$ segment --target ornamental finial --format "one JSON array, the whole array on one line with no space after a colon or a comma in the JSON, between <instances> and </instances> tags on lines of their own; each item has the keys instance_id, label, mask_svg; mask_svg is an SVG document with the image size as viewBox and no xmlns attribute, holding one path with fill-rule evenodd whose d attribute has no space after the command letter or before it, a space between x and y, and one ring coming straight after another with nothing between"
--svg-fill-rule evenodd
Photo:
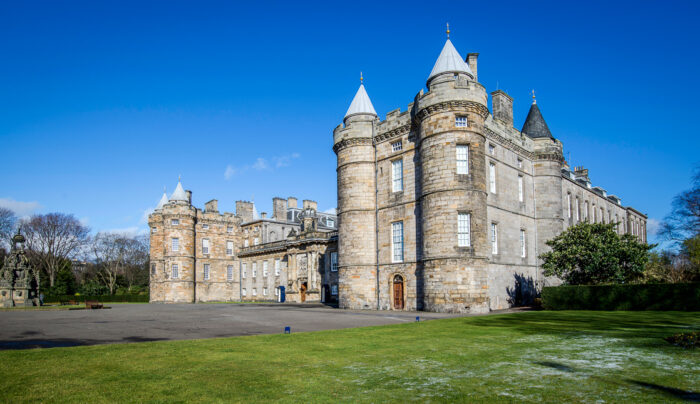
<instances>
[{"instance_id":1,"label":"ornamental finial","mask_svg":"<svg viewBox=\"0 0 700 404\"><path fill-rule=\"evenodd\" d=\"M363 82L363 75L362 71L360 75L361 77L360 76L361 84L362 86Z\"/></svg>"},{"instance_id":2,"label":"ornamental finial","mask_svg":"<svg viewBox=\"0 0 700 404\"><path fill-rule=\"evenodd\" d=\"M535 90L533 88L532 93L532 97L533 101L532 103L533 105L536 104Z\"/></svg>"},{"instance_id":3,"label":"ornamental finial","mask_svg":"<svg viewBox=\"0 0 700 404\"><path fill-rule=\"evenodd\" d=\"M449 23L446 23L446 29L447 39L449 39L450 35Z\"/></svg>"},{"instance_id":4,"label":"ornamental finial","mask_svg":"<svg viewBox=\"0 0 700 404\"><path fill-rule=\"evenodd\" d=\"M181 182L181 175L179 175L178 178L178 182Z\"/></svg>"}]
</instances>

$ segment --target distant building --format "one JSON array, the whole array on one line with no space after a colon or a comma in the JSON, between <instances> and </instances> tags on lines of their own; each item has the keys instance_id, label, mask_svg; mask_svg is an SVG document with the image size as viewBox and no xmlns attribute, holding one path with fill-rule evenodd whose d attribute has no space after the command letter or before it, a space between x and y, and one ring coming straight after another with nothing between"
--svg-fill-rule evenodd
<instances>
[{"instance_id":1,"label":"distant building","mask_svg":"<svg viewBox=\"0 0 700 404\"><path fill-rule=\"evenodd\" d=\"M208 202L203 210L192 207L190 195L180 185L169 199L165 194L149 221L151 232L151 300L155 302L182 302L244 300L275 300L283 292L288 301L338 301L341 308L457 312L482 312L527 303L542 285L559 283L557 279L544 279L537 256L549 248L544 243L578 222L618 223L617 232L631 234L646 242L646 216L591 182L585 167L570 168L564 160L562 143L552 135L534 98L522 130L513 127L513 99L500 89L491 93L492 111L488 111L486 90L478 81L476 52L463 59L448 38L427 80L427 92L421 90L403 113L397 108L380 121L363 85L358 89L341 125L334 129L334 150L337 155L338 215L317 212L316 202L305 201L300 209L295 198L273 200L273 217L255 216L252 202L236 202L236 213L218 213L216 200Z\"/></svg>"}]
</instances>

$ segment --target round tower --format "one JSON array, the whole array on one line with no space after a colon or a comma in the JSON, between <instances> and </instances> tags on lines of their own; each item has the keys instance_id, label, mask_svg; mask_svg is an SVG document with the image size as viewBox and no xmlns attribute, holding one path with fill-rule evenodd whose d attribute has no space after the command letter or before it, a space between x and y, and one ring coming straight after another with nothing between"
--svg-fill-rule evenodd
<instances>
[{"instance_id":1,"label":"round tower","mask_svg":"<svg viewBox=\"0 0 700 404\"><path fill-rule=\"evenodd\" d=\"M377 115L363 85L361 84L344 118L344 124L337 127L334 131L334 150L337 155L337 173L338 195L339 307L344 308L360 309L375 308L377 304L376 249L376 191L375 152L373 144L373 136L377 119Z\"/></svg>"},{"instance_id":2,"label":"round tower","mask_svg":"<svg viewBox=\"0 0 700 404\"><path fill-rule=\"evenodd\" d=\"M448 38L427 81L428 92L417 97L415 111L421 169L422 253L424 287L423 310L444 312L479 312L488 310L487 269L488 240L485 143L484 121L488 115L487 94L483 86L477 82L473 71L456 50ZM476 57L469 59L476 70Z\"/></svg>"},{"instance_id":3,"label":"round tower","mask_svg":"<svg viewBox=\"0 0 700 404\"><path fill-rule=\"evenodd\" d=\"M190 303L195 301L195 284L196 280L195 267L195 237L196 209L191 206L191 197L189 192L184 190L179 181L177 187L167 202L152 216L161 219L160 226L154 233L152 224L151 233L151 256L156 259L160 258L161 266L156 268L156 274L150 278L160 284L157 288L161 302L183 302ZM161 231L161 235L156 234Z\"/></svg>"}]
</instances>

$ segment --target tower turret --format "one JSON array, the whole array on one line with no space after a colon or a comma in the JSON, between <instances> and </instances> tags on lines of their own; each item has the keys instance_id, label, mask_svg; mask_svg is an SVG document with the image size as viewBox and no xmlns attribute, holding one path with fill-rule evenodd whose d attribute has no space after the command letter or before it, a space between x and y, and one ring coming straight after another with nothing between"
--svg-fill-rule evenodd
<instances>
[{"instance_id":1,"label":"tower turret","mask_svg":"<svg viewBox=\"0 0 700 404\"><path fill-rule=\"evenodd\" d=\"M429 92L418 96L416 100L415 116L419 134L418 141L421 169L422 255L424 287L424 309L431 311L456 312L476 312L488 310L486 260L487 253L486 170L484 122L488 115L486 90L475 79L471 70L448 38L427 81ZM470 239L459 241L457 235L459 222L470 227ZM468 163L458 169L457 158Z\"/></svg>"},{"instance_id":2,"label":"tower turret","mask_svg":"<svg viewBox=\"0 0 700 404\"><path fill-rule=\"evenodd\" d=\"M361 84L344 118L344 125L339 125L334 131L334 150L337 155L338 196L339 266L339 305L343 308L376 308L376 188L375 155L373 140L377 116L363 84Z\"/></svg>"}]
</instances>

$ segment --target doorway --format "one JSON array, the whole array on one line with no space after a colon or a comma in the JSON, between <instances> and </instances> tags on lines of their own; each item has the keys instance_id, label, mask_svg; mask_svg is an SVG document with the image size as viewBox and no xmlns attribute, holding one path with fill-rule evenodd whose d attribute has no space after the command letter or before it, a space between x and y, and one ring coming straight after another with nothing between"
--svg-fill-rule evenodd
<instances>
[{"instance_id":1,"label":"doorway","mask_svg":"<svg viewBox=\"0 0 700 404\"><path fill-rule=\"evenodd\" d=\"M400 275L395 275L393 281L393 294L394 310L403 310L404 306L404 278Z\"/></svg>"},{"instance_id":2,"label":"doorway","mask_svg":"<svg viewBox=\"0 0 700 404\"><path fill-rule=\"evenodd\" d=\"M307 284L305 281L300 287L300 299L302 303L305 302L306 298Z\"/></svg>"}]
</instances>

